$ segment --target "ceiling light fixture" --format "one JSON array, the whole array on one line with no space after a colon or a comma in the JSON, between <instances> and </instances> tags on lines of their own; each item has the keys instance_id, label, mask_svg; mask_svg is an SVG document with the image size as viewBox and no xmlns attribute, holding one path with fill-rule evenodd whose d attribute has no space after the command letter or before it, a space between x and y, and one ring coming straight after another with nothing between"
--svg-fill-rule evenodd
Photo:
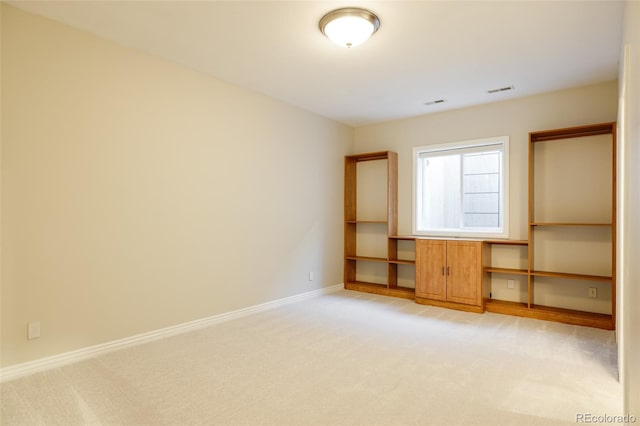
<instances>
[{"instance_id":1,"label":"ceiling light fixture","mask_svg":"<svg viewBox=\"0 0 640 426\"><path fill-rule=\"evenodd\" d=\"M329 39L339 46L348 48L357 46L365 42L374 33L380 28L380 20L375 14L365 9L357 8L342 8L330 12L323 16L319 23L319 27L322 33L326 35Z\"/></svg>"}]
</instances>

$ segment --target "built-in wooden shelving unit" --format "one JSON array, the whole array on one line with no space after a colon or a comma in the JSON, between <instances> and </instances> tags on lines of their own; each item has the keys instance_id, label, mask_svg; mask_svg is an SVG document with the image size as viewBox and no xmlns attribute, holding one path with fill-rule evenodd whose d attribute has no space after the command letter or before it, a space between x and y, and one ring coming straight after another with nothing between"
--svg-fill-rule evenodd
<instances>
[{"instance_id":1,"label":"built-in wooden shelving unit","mask_svg":"<svg viewBox=\"0 0 640 426\"><path fill-rule=\"evenodd\" d=\"M441 273L428 273L433 259L430 251L423 248L430 244L414 236L398 235L397 224L397 153L388 151L345 156L345 208L344 285L346 289L415 300L460 309L460 305L476 312L486 311L606 329L615 329L616 287L615 267L616 261L616 134L615 122L594 125L529 133L528 235L526 240L488 240L463 243L471 246L479 244L474 256L463 256L466 260L458 268L467 268L472 262L479 265L481 287L461 284L448 276L449 266L436 265ZM536 175L538 148L546 144L562 145L563 141L578 138L588 139L587 145L595 142L587 137L607 135L611 138L596 138L595 143L607 145L606 155L596 156L589 162L572 165L572 176L579 167L597 168L600 175L589 170L582 170L585 182L590 180L592 187L570 176L575 184L584 185L577 191L570 187L564 196L551 195L552 202L544 200L546 193L567 184L566 173L551 177L558 171L544 169L558 163L558 156L542 149L542 171ZM358 215L358 163L380 160L385 163L386 177L384 188L379 188L386 193L384 212L364 219ZM591 254L590 243L595 250L605 250L605 256L598 255L596 267L583 259L566 267L558 266L558 258L582 255L572 253L573 247ZM359 235L376 234L387 246L377 248L385 254L364 255L357 249ZM500 300L490 291L491 275L501 275L520 301ZM585 290L585 285L604 292L603 299L582 304L579 299L587 296L567 296ZM512 265L494 265L491 259L492 247L500 246ZM386 269L385 277L376 275L371 283L358 269L364 265ZM414 274L416 289L399 285L399 271L402 267L405 280L410 272ZM595 202L575 203L576 194L590 195L599 191L604 193ZM557 243L574 245L558 256L548 255L547 249ZM435 286L433 277L445 274L445 285ZM565 152L571 157L585 145L581 143ZM604 213L589 214L591 209L600 209L605 203ZM421 251L417 262L410 258L418 252L418 244ZM601 163L610 155L612 162L602 167ZM483 294L480 303L471 295ZM536 296L536 287L542 287L544 291ZM452 239L444 244L461 244ZM448 290L438 293L432 288ZM572 157L563 164L571 164ZM601 258L609 257L605 263Z\"/></svg>"},{"instance_id":2,"label":"built-in wooden shelving unit","mask_svg":"<svg viewBox=\"0 0 640 426\"><path fill-rule=\"evenodd\" d=\"M486 310L493 312L607 329L615 329L616 289L615 264L616 210L616 124L612 122L578 127L529 133L529 155L528 240L520 241L487 241L488 244L507 244L527 246L527 269L515 269L486 266L485 272L495 274L527 275L527 303L492 299L486 300ZM609 220L600 221L582 220L589 215L590 206L578 206L575 213L576 221L556 220L540 220L539 215L554 216L562 207L572 209L572 193L562 199L557 199L541 213L537 209L538 197L545 197L545 189L536 188L537 180L547 176L536 177L536 154L538 146L542 143L562 144L566 140L607 134L611 139L605 139L605 144L610 144L611 163L607 165L609 170L607 178L612 182L605 192L610 191L610 207L607 213ZM611 257L609 274L604 275L572 271L539 269L535 258L536 248L542 231L550 236L564 229L569 229L570 235L563 238L580 240L582 245L589 245L589 229L601 229L608 234L609 253ZM537 278L543 278L554 287L569 286L578 281L599 282L609 286L607 296L611 300L610 313L593 312L586 310L567 309L559 306L547 306L536 302L535 291ZM574 171L579 168L594 167L594 164L572 165ZM572 158L567 158L565 164L570 164ZM561 182L551 182L560 186ZM602 244L601 240L593 244Z\"/></svg>"},{"instance_id":3,"label":"built-in wooden shelving unit","mask_svg":"<svg viewBox=\"0 0 640 426\"><path fill-rule=\"evenodd\" d=\"M383 151L370 153L345 156L345 245L344 284L346 289L397 297L414 299L415 289L398 286L398 266L415 265L414 260L398 258L398 241L414 239L411 237L397 237L397 153L390 151ZM375 220L360 220L358 214L358 163L370 161L383 161L386 165L386 188L379 188L386 192L386 217ZM384 237L387 242L386 257L359 256L357 247L358 225L386 225ZM384 263L386 267L386 279L384 284L357 280L358 265L366 262Z\"/></svg>"}]
</instances>

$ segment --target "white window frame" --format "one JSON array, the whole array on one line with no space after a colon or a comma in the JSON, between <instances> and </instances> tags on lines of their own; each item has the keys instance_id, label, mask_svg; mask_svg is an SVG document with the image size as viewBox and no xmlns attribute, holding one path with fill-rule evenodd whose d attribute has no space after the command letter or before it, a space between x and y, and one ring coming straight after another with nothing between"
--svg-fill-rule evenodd
<instances>
[{"instance_id":1,"label":"white window frame","mask_svg":"<svg viewBox=\"0 0 640 426\"><path fill-rule=\"evenodd\" d=\"M509 142L509 136L494 137L448 143L419 146L413 148L413 189L412 212L413 235L440 237L490 238L505 239L509 237ZM502 155L501 196L502 228L501 232L489 231L467 230L461 229L457 230L449 229L440 231L436 230L418 230L418 207L421 203L422 185L422 169L420 163L420 155L426 152L437 152L497 145L502 144Z\"/></svg>"}]
</instances>

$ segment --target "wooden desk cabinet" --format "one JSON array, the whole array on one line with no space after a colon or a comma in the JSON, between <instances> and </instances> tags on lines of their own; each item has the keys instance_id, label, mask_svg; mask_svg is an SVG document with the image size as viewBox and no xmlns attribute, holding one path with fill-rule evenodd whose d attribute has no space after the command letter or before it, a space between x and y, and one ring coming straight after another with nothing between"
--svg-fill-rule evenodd
<instances>
[{"instance_id":1,"label":"wooden desk cabinet","mask_svg":"<svg viewBox=\"0 0 640 426\"><path fill-rule=\"evenodd\" d=\"M415 302L480 313L484 312L483 297L488 296L488 282L484 279L483 268L483 257L487 257L485 245L480 241L438 240L419 239L416 242L416 295Z\"/></svg>"}]
</instances>

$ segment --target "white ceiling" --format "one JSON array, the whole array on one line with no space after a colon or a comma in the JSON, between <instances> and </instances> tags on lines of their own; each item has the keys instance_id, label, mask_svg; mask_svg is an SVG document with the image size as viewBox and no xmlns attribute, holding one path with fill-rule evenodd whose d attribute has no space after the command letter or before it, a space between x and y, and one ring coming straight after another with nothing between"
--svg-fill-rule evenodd
<instances>
[{"instance_id":1,"label":"white ceiling","mask_svg":"<svg viewBox=\"0 0 640 426\"><path fill-rule=\"evenodd\" d=\"M100 36L185 65L216 77L353 126L418 115L617 79L624 2L618 1L438 1L175 1L81 1L9 2L19 8L57 20ZM339 48L324 37L318 28L318 21L327 11L346 6L366 7L377 14L381 21L380 29L367 43L352 49ZM488 95L486 90L511 85L516 86L514 91ZM425 102L443 98L444 104L425 106Z\"/></svg>"}]
</instances>

